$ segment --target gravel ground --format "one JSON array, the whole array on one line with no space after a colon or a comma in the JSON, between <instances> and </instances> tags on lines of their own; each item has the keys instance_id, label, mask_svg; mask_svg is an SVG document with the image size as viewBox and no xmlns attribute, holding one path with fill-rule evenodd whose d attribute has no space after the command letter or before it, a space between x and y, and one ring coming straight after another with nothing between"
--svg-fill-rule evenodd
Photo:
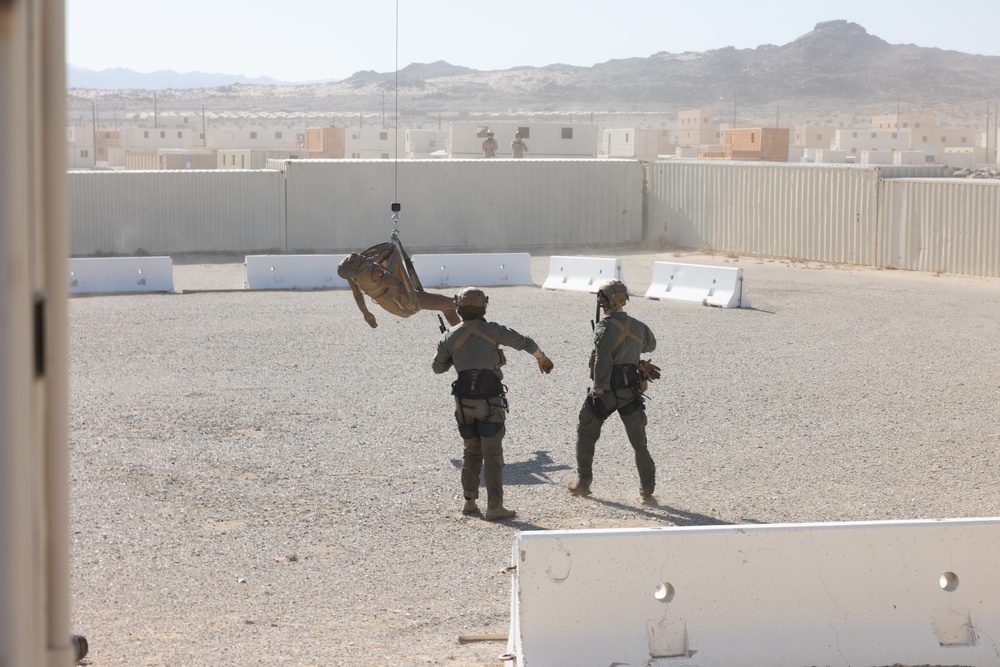
<instances>
[{"instance_id":1,"label":"gravel ground","mask_svg":"<svg viewBox=\"0 0 1000 667\"><path fill-rule=\"evenodd\" d=\"M1000 301L1000 280L760 259L601 250L601 256L622 256L625 280L644 293L655 260L743 267L752 309L723 309L634 298L627 312L649 324L659 339L652 359L664 369L648 404L650 447L658 466L658 507L641 506L631 450L620 424L610 421L596 451L594 496L574 498L563 487L573 478L575 419L586 390L592 295L541 290L549 257L532 258L534 286L491 288L489 317L535 338L556 364L552 375L542 376L531 357L512 350L505 370L511 408L505 441L507 505L518 510L516 520L498 525L459 514L461 442L452 416L451 375L436 376L429 370L439 334L435 316L423 312L405 321L373 308L381 327L368 329L347 290L304 292L244 292L242 259L203 257L175 260L175 294L96 296L71 299L71 495L73 631L89 638L89 665L298 665L478 667L497 664L504 642L458 643L459 635L508 631L510 582L502 572L518 530L996 516L998 502L996 445L1000 432L1000 362L995 339Z\"/></svg>"}]
</instances>

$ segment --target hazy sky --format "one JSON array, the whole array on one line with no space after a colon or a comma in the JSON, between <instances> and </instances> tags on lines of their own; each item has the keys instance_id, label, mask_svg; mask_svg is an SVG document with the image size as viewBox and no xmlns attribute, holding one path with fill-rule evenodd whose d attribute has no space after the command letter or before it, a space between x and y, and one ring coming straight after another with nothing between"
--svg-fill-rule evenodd
<instances>
[{"instance_id":1,"label":"hazy sky","mask_svg":"<svg viewBox=\"0 0 1000 667\"><path fill-rule=\"evenodd\" d=\"M717 0L710 2L659 0L508 0L485 12L467 0L174 0L166 4L137 0L66 0L68 63L96 70L119 67L145 72L165 70L259 76L294 82L345 78L360 70L391 72L406 65L439 61L484 70L562 63L587 67L613 59L649 56L657 52L703 51L731 46L751 49L763 44L784 45L811 31L818 22L843 19L858 23L870 33L892 44L911 44L986 55L1000 55L1000 0L757 0Z\"/></svg>"}]
</instances>

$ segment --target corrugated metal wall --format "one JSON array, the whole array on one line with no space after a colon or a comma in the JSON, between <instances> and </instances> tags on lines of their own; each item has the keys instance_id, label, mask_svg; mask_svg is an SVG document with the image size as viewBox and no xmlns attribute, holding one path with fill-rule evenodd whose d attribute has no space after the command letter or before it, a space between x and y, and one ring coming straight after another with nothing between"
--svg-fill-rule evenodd
<instances>
[{"instance_id":1,"label":"corrugated metal wall","mask_svg":"<svg viewBox=\"0 0 1000 667\"><path fill-rule=\"evenodd\" d=\"M392 228L390 203L402 202L399 229L407 248L448 251L616 245L663 237L681 247L747 254L1000 277L1000 181L931 178L945 175L945 167L812 165L663 161L645 165L633 160L377 160L283 161L278 169L251 171L69 172L71 255L122 255L206 252L330 252L362 248L387 239ZM644 169L649 173L645 215L643 197Z\"/></svg>"},{"instance_id":2,"label":"corrugated metal wall","mask_svg":"<svg viewBox=\"0 0 1000 667\"><path fill-rule=\"evenodd\" d=\"M402 204L399 229L407 248L496 250L521 247L627 243L642 240L642 165L636 161L596 160L539 160L507 161L492 160L322 161L288 161L285 166L288 208L287 249L292 252L322 250L350 250L383 241L392 229L390 205L394 200Z\"/></svg>"},{"instance_id":3,"label":"corrugated metal wall","mask_svg":"<svg viewBox=\"0 0 1000 667\"><path fill-rule=\"evenodd\" d=\"M1000 277L1000 181L967 179L901 179L882 181L879 208L879 265L914 270L994 277Z\"/></svg>"},{"instance_id":4,"label":"corrugated metal wall","mask_svg":"<svg viewBox=\"0 0 1000 667\"><path fill-rule=\"evenodd\" d=\"M871 266L876 261L877 189L879 179L914 174L941 176L943 168L899 167L860 167L837 165L810 165L759 163L710 163L694 161L666 161L651 164L650 172L647 234L649 238L663 238L681 247L696 248L709 247L720 251L834 262L852 262Z\"/></svg>"},{"instance_id":5,"label":"corrugated metal wall","mask_svg":"<svg viewBox=\"0 0 1000 667\"><path fill-rule=\"evenodd\" d=\"M71 251L73 256L104 255L166 254L192 252L231 252L272 251L284 248L284 177L277 171L247 171L72 172L68 174L70 209Z\"/></svg>"}]
</instances>

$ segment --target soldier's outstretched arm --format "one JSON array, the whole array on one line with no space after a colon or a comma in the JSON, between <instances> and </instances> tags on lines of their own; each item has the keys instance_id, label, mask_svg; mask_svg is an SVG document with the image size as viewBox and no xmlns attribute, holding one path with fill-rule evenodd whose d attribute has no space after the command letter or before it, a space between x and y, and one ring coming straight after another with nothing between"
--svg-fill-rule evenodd
<instances>
[{"instance_id":1,"label":"soldier's outstretched arm","mask_svg":"<svg viewBox=\"0 0 1000 667\"><path fill-rule=\"evenodd\" d=\"M349 280L348 282L352 291L356 305L363 315L366 322L373 328L377 328L377 322L375 317L368 309L365 302L364 295L355 281Z\"/></svg>"}]
</instances>

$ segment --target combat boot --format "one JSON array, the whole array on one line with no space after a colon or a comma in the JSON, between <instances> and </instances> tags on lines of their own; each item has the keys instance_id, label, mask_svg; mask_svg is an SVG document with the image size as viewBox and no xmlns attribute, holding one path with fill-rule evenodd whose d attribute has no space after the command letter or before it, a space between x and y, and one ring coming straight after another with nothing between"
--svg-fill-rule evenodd
<instances>
[{"instance_id":1,"label":"combat boot","mask_svg":"<svg viewBox=\"0 0 1000 667\"><path fill-rule=\"evenodd\" d=\"M462 507L462 514L465 515L477 514L480 511L477 504L475 499L465 499L464 503Z\"/></svg>"},{"instance_id":2,"label":"combat boot","mask_svg":"<svg viewBox=\"0 0 1000 667\"><path fill-rule=\"evenodd\" d=\"M567 488L570 493L581 496L587 496L591 495L590 482L576 481L578 482L572 482L567 485Z\"/></svg>"},{"instance_id":3,"label":"combat boot","mask_svg":"<svg viewBox=\"0 0 1000 667\"><path fill-rule=\"evenodd\" d=\"M516 510L507 509L502 506L498 507L487 509L484 515L485 519L492 521L500 521L514 517L516 514Z\"/></svg>"}]
</instances>

